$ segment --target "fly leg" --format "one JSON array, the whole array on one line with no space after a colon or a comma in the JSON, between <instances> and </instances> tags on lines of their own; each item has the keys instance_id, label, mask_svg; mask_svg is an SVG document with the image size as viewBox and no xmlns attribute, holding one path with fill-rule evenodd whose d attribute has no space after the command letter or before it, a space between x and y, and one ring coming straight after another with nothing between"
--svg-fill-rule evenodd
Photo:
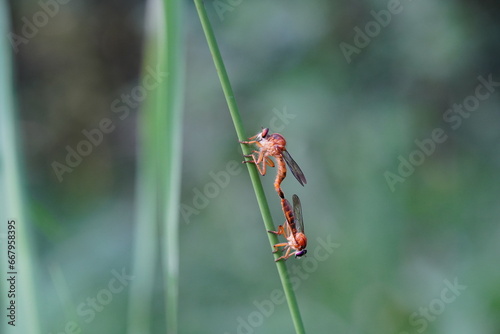
<instances>
[{"instance_id":1,"label":"fly leg","mask_svg":"<svg viewBox=\"0 0 500 334\"><path fill-rule=\"evenodd\" d=\"M266 173L266 168L268 165L272 167L274 167L274 162L267 156L262 151L257 157L256 154L259 151L255 151L251 154L247 155L244 156L246 157L250 157L253 159L251 160L246 160L242 162L245 163L254 163L256 166L260 174L264 176Z\"/></svg>"},{"instance_id":2,"label":"fly leg","mask_svg":"<svg viewBox=\"0 0 500 334\"><path fill-rule=\"evenodd\" d=\"M277 235L283 235L284 233L284 227L281 225L278 226L278 231L272 231L268 230L268 233L271 233Z\"/></svg>"},{"instance_id":3,"label":"fly leg","mask_svg":"<svg viewBox=\"0 0 500 334\"><path fill-rule=\"evenodd\" d=\"M244 157L248 158L252 158L252 160L246 160L242 162L245 163L254 163L258 170L261 175L265 175L266 173L266 163L263 161L262 160L261 155L262 157L262 153L259 154L259 156L256 156L256 153L258 153L258 151L255 151L248 155L244 155ZM261 166L262 163L262 168Z\"/></svg>"},{"instance_id":4,"label":"fly leg","mask_svg":"<svg viewBox=\"0 0 500 334\"><path fill-rule=\"evenodd\" d=\"M246 155L242 155L246 158L251 158L251 160L245 160L241 162L243 163L252 163L256 164L256 165L260 163L259 158L260 160L260 152L255 150L251 153ZM256 154L259 153L259 157L258 155L256 159Z\"/></svg>"},{"instance_id":5,"label":"fly leg","mask_svg":"<svg viewBox=\"0 0 500 334\"><path fill-rule=\"evenodd\" d=\"M239 143L244 144L255 144L259 142L255 140L250 140L252 141L239 141Z\"/></svg>"},{"instance_id":6,"label":"fly leg","mask_svg":"<svg viewBox=\"0 0 500 334\"><path fill-rule=\"evenodd\" d=\"M271 233L277 235L283 235L284 233L284 229L282 225L278 226L278 231L270 231L269 229L268 233ZM288 245L288 243L279 243L277 244L273 245L274 249L273 253L276 253L279 249L279 247L284 247Z\"/></svg>"},{"instance_id":7,"label":"fly leg","mask_svg":"<svg viewBox=\"0 0 500 334\"><path fill-rule=\"evenodd\" d=\"M259 142L261 140L252 140L256 138L257 138L259 134L255 135L247 139L249 140L245 141L239 141L239 143L246 144L255 144L260 145Z\"/></svg>"},{"instance_id":8,"label":"fly leg","mask_svg":"<svg viewBox=\"0 0 500 334\"><path fill-rule=\"evenodd\" d=\"M279 251L279 247L284 247L288 245L288 243L280 243L276 244L272 247L274 247L274 251L272 251L273 254Z\"/></svg>"},{"instance_id":9,"label":"fly leg","mask_svg":"<svg viewBox=\"0 0 500 334\"><path fill-rule=\"evenodd\" d=\"M291 248L289 246L285 254L286 255L283 255L275 260L275 262L277 262L283 259L284 260L288 259L292 254L290 254L290 252Z\"/></svg>"}]
</instances>

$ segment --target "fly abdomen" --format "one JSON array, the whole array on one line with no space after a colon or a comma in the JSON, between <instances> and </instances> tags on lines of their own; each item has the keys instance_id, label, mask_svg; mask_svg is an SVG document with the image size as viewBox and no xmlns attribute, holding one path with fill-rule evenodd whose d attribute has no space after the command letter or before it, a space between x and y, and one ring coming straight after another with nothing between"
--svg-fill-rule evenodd
<instances>
[{"instance_id":1,"label":"fly abdomen","mask_svg":"<svg viewBox=\"0 0 500 334\"><path fill-rule=\"evenodd\" d=\"M280 157L281 158L276 158L278 165L277 175L274 184L275 189L280 197L280 198L284 199L284 194L282 190L281 189L281 184L284 179L285 179L287 171L286 170L286 165L284 160Z\"/></svg>"},{"instance_id":2,"label":"fly abdomen","mask_svg":"<svg viewBox=\"0 0 500 334\"><path fill-rule=\"evenodd\" d=\"M294 217L292 208L288 200L284 198L282 198L281 201L282 209L286 219L289 225L294 228Z\"/></svg>"}]
</instances>

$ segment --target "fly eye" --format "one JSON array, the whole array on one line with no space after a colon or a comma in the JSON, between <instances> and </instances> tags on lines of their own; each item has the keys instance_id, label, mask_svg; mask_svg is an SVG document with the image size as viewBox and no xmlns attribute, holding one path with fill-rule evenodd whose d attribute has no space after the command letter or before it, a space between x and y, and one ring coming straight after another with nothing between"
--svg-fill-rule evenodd
<instances>
[{"instance_id":1,"label":"fly eye","mask_svg":"<svg viewBox=\"0 0 500 334\"><path fill-rule=\"evenodd\" d=\"M303 256L307 253L307 250L305 249L301 251L300 251L295 254L295 258L299 258Z\"/></svg>"},{"instance_id":2,"label":"fly eye","mask_svg":"<svg viewBox=\"0 0 500 334\"><path fill-rule=\"evenodd\" d=\"M270 128L263 128L261 135L262 138L265 138L267 136L269 129Z\"/></svg>"}]
</instances>

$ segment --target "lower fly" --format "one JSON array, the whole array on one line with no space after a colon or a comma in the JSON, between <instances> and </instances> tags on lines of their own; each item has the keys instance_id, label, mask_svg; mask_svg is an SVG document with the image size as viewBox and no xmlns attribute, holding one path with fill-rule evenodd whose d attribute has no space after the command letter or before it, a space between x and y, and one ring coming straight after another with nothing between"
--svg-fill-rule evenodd
<instances>
[{"instance_id":1,"label":"lower fly","mask_svg":"<svg viewBox=\"0 0 500 334\"><path fill-rule=\"evenodd\" d=\"M284 213L286 220L284 224L279 226L277 231L267 231L277 235L284 235L287 240L287 242L275 244L273 253L276 253L282 246L285 253L274 261L285 260L294 255L297 259L306 254L307 238L304 232L301 203L299 197L294 194L293 197L293 211L287 199L283 198L281 200L282 209Z\"/></svg>"}]
</instances>

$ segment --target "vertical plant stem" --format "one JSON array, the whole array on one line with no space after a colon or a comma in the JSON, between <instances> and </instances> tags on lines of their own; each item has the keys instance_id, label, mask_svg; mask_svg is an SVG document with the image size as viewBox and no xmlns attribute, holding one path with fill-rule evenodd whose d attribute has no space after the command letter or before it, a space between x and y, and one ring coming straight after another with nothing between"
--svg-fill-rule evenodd
<instances>
[{"instance_id":1,"label":"vertical plant stem","mask_svg":"<svg viewBox=\"0 0 500 334\"><path fill-rule=\"evenodd\" d=\"M134 263L134 279L130 298L128 331L130 334L150 332L151 328L151 301L156 262L158 231L160 231L161 260L163 276L165 284L165 317L167 333L177 333L178 301L178 272L179 262L178 225L181 179L182 141L183 61L183 48L181 42L181 17L182 13L180 0L150 0L148 4L146 21L153 24L147 31L147 40L145 46L145 60L143 64L143 75L152 70L156 71L160 79L156 88L148 93L140 119L140 128L141 148L138 154L137 199Z\"/></svg>"},{"instance_id":2,"label":"vertical plant stem","mask_svg":"<svg viewBox=\"0 0 500 334\"><path fill-rule=\"evenodd\" d=\"M160 163L158 173L166 175L160 184L163 188L160 198L164 200L159 207L163 208L162 217L163 225L161 229L162 253L162 266L165 283L166 297L165 301L167 333L176 334L178 329L179 258L179 212L181 185L182 139L182 121L184 65L184 50L182 42L183 31L182 26L182 0L164 0L163 12L165 19L165 40L160 51L160 65L166 70L167 76L161 87L159 97L161 97L159 114L161 117L158 122L159 130L159 150Z\"/></svg>"},{"instance_id":3,"label":"vertical plant stem","mask_svg":"<svg viewBox=\"0 0 500 334\"><path fill-rule=\"evenodd\" d=\"M246 140L246 136L234 95L224 64L205 8L203 4L203 0L194 0L197 10L213 59L229 109L238 138L241 141ZM301 334L305 332L296 297L291 284L285 262L281 261L276 263L278 272L288 304L294 326L296 333ZM266 230L275 230L268 204L257 169L252 164L246 164L248 169ZM277 237L273 234L267 233L272 248L277 242ZM244 154L250 154L250 148L241 143L241 147ZM276 254L275 259L279 256Z\"/></svg>"},{"instance_id":4,"label":"vertical plant stem","mask_svg":"<svg viewBox=\"0 0 500 334\"><path fill-rule=\"evenodd\" d=\"M3 333L28 333L39 334L40 330L37 308L36 290L34 286L35 269L30 238L30 218L25 205L22 186L24 178L22 164L19 155L21 151L18 141L19 135L17 131L18 127L15 117L14 97L12 83L12 54L13 50L8 38L5 38L11 30L7 1L0 1L0 35L4 37L0 43L0 182L0 231L1 235L0 284L0 306L2 310L2 321L0 325ZM16 222L10 226L15 226L15 249L9 249L15 253L15 263L7 263L7 240L12 241L13 234L12 229L8 230L7 225L12 219ZM6 276L9 271L17 274L8 274L15 276L15 284L16 290L15 297L7 298L9 287ZM15 320L6 317L11 300L15 302L16 310L15 326L9 325L8 321Z\"/></svg>"},{"instance_id":5,"label":"vertical plant stem","mask_svg":"<svg viewBox=\"0 0 500 334\"><path fill-rule=\"evenodd\" d=\"M132 269L134 279L131 283L128 309L127 330L129 334L146 333L151 332L151 316L152 300L158 256L158 227L159 221L158 208L159 204L157 187L158 183L157 176L157 129L157 96L160 92L158 87L149 92L142 106L138 119L138 134L139 142L137 156L137 164L134 245ZM162 4L161 0L149 0L147 4L145 18L146 25L145 30L144 58L142 66L142 76L147 75L148 68L156 70L159 59L158 50L164 39L162 32L164 27L161 8Z\"/></svg>"}]
</instances>

